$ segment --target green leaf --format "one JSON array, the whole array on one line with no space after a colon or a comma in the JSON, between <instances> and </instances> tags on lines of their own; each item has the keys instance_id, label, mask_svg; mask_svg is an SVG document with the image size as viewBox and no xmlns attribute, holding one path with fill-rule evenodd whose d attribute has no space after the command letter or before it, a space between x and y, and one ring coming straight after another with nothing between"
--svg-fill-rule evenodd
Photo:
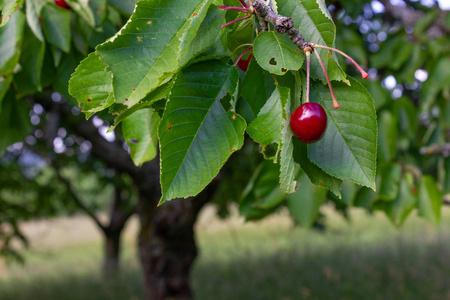
<instances>
[{"instance_id":1,"label":"green leaf","mask_svg":"<svg viewBox=\"0 0 450 300\"><path fill-rule=\"evenodd\" d=\"M349 78L351 83L351 87L343 83L334 83L333 87L340 106L337 110L332 107L332 101L328 87L315 83L312 86L311 98L322 105L327 113L328 117L328 122L326 131L323 138L319 141L313 144L308 145L308 155L309 159L330 175L343 179L349 179L356 183L375 189L376 160L377 144L377 121L373 101L366 89L353 79Z\"/></svg>"},{"instance_id":2,"label":"green leaf","mask_svg":"<svg viewBox=\"0 0 450 300\"><path fill-rule=\"evenodd\" d=\"M43 42L45 41L41 25L39 21L39 18L42 7L45 2L43 2L40 0L26 0L26 16L27 22L34 34L39 40Z\"/></svg>"},{"instance_id":3,"label":"green leaf","mask_svg":"<svg viewBox=\"0 0 450 300\"><path fill-rule=\"evenodd\" d=\"M153 109L145 108L147 109L142 109L135 112L125 119L122 124L122 130L125 140L130 148L130 155L134 163L138 166L140 166L144 163L153 159L157 153L157 144L158 138L157 134L160 118L158 114Z\"/></svg>"},{"instance_id":4,"label":"green leaf","mask_svg":"<svg viewBox=\"0 0 450 300\"><path fill-rule=\"evenodd\" d=\"M405 36L403 40L399 45L400 47L396 49L395 55L395 59L394 59L390 62L389 67L394 70L399 70L406 62L411 56L413 49L413 44L409 41L409 37Z\"/></svg>"},{"instance_id":5,"label":"green leaf","mask_svg":"<svg viewBox=\"0 0 450 300\"><path fill-rule=\"evenodd\" d=\"M418 188L418 207L419 215L427 220L434 225L438 225L440 222L441 212L441 208L443 201L443 197L442 193L437 186L436 182L432 177L428 175L424 175L420 180Z\"/></svg>"},{"instance_id":6,"label":"green leaf","mask_svg":"<svg viewBox=\"0 0 450 300\"><path fill-rule=\"evenodd\" d=\"M306 228L310 228L318 216L320 207L326 199L326 195L327 191L316 186L311 183L307 176L304 173L299 179L299 186L297 192L287 197L287 206L290 213L293 217L301 226Z\"/></svg>"},{"instance_id":7,"label":"green leaf","mask_svg":"<svg viewBox=\"0 0 450 300\"><path fill-rule=\"evenodd\" d=\"M114 104L114 100L112 90L112 74L107 71L107 66L94 51L87 58L83 60L72 75L69 82L69 93L78 100L79 105L83 112L91 114L102 110Z\"/></svg>"},{"instance_id":8,"label":"green leaf","mask_svg":"<svg viewBox=\"0 0 450 300\"><path fill-rule=\"evenodd\" d=\"M394 159L397 152L398 132L398 112L392 112L389 110L384 110L378 115L379 129L380 133L378 137L378 158L380 162L388 162Z\"/></svg>"},{"instance_id":9,"label":"green leaf","mask_svg":"<svg viewBox=\"0 0 450 300\"><path fill-rule=\"evenodd\" d=\"M103 44L97 47L98 52L113 74L114 95L117 103L123 103L130 107L137 103L150 92L170 79L173 75L181 67L180 63L183 57L187 61L185 54L194 38L199 27L206 15L210 0L184 0L164 1L140 0L129 22L120 30L118 34Z\"/></svg>"},{"instance_id":10,"label":"green leaf","mask_svg":"<svg viewBox=\"0 0 450 300\"><path fill-rule=\"evenodd\" d=\"M29 107L24 99L16 100L12 89L11 88L0 105L1 108L0 113L0 154L11 144L22 141L26 135L30 133L31 129L29 114Z\"/></svg>"},{"instance_id":11,"label":"green leaf","mask_svg":"<svg viewBox=\"0 0 450 300\"><path fill-rule=\"evenodd\" d=\"M298 164L294 162L293 151L294 153L293 136L294 136L290 126L290 114L291 116L290 108L291 104L290 97L290 88L279 87L279 89L284 89L288 92L283 92L279 94L287 97L286 99L282 99L281 102L285 104L283 108L283 115L281 136L280 149L280 188L282 193L287 194L293 194L296 190L297 183L294 178L297 176L299 168Z\"/></svg>"},{"instance_id":12,"label":"green leaf","mask_svg":"<svg viewBox=\"0 0 450 300\"><path fill-rule=\"evenodd\" d=\"M447 87L450 80L450 58L446 57L441 57L435 66L430 72L430 74L427 80L424 84L422 89L423 95L421 98L420 105L421 111L429 111L434 103L440 91Z\"/></svg>"},{"instance_id":13,"label":"green leaf","mask_svg":"<svg viewBox=\"0 0 450 300\"><path fill-rule=\"evenodd\" d=\"M450 157L446 157L444 160L444 167L445 175L444 179L443 190L444 194L449 194L450 192Z\"/></svg>"},{"instance_id":14,"label":"green leaf","mask_svg":"<svg viewBox=\"0 0 450 300\"><path fill-rule=\"evenodd\" d=\"M411 99L403 97L398 99L395 104L397 104L398 108L399 122L399 126L400 132L408 138L412 139L415 138L417 130L417 123L418 119L417 117L418 111L417 113L417 108L414 104ZM450 116L450 114L445 114L446 116Z\"/></svg>"},{"instance_id":15,"label":"green leaf","mask_svg":"<svg viewBox=\"0 0 450 300\"><path fill-rule=\"evenodd\" d=\"M396 199L399 189L399 185L402 178L402 167L398 164L388 164L381 172L381 181L379 195L379 199L386 201L392 201Z\"/></svg>"},{"instance_id":16,"label":"green leaf","mask_svg":"<svg viewBox=\"0 0 450 300\"><path fill-rule=\"evenodd\" d=\"M0 113L1 111L1 105L3 97L5 96L8 91L11 84L13 80L13 76L11 75L5 78L2 76L0 76Z\"/></svg>"},{"instance_id":17,"label":"green leaf","mask_svg":"<svg viewBox=\"0 0 450 300\"><path fill-rule=\"evenodd\" d=\"M347 180L344 180L341 187L341 192L342 196L341 198L335 197L332 193L330 199L332 200L339 205L344 205L345 207L349 207L353 205L353 201L355 200L356 191L357 193L356 185L351 182Z\"/></svg>"},{"instance_id":18,"label":"green leaf","mask_svg":"<svg viewBox=\"0 0 450 300\"><path fill-rule=\"evenodd\" d=\"M92 10L89 5L89 2L93 1L91 0L76 0L78 1L72 0L65 0L70 7L91 27L95 28L95 19L94 14Z\"/></svg>"},{"instance_id":19,"label":"green leaf","mask_svg":"<svg viewBox=\"0 0 450 300\"><path fill-rule=\"evenodd\" d=\"M411 212L416 206L417 200L415 196L412 191L412 185L413 179L411 174L405 174L405 176L400 182L397 195L394 201L385 204L385 211L387 215L396 226L401 226L405 220Z\"/></svg>"},{"instance_id":20,"label":"green leaf","mask_svg":"<svg viewBox=\"0 0 450 300\"><path fill-rule=\"evenodd\" d=\"M389 67L391 63L395 60L396 49L400 46L404 39L400 36L394 36L382 43L379 51L373 54L371 58L371 66L378 69L379 68Z\"/></svg>"},{"instance_id":21,"label":"green leaf","mask_svg":"<svg viewBox=\"0 0 450 300\"><path fill-rule=\"evenodd\" d=\"M254 116L257 116L261 109L274 91L275 86L273 78L269 73L264 71L255 60L253 57L250 62L249 66L242 82L241 89L241 94L242 96L248 104Z\"/></svg>"},{"instance_id":22,"label":"green leaf","mask_svg":"<svg viewBox=\"0 0 450 300\"><path fill-rule=\"evenodd\" d=\"M23 1L24 0L2 0L0 3L1 20L0 27L3 27L10 19L10 17L18 7Z\"/></svg>"},{"instance_id":23,"label":"green leaf","mask_svg":"<svg viewBox=\"0 0 450 300\"><path fill-rule=\"evenodd\" d=\"M313 184L329 189L332 192L338 197L341 198L341 191L342 180L330 175L325 172L320 168L309 160L307 153L307 144L300 142L297 138L293 138L294 152L294 158L295 162L299 163L301 167L308 177Z\"/></svg>"},{"instance_id":24,"label":"green leaf","mask_svg":"<svg viewBox=\"0 0 450 300\"><path fill-rule=\"evenodd\" d=\"M136 4L137 0L108 0L108 4L109 4L115 7L121 11L126 13L130 15L132 14L135 7L135 2Z\"/></svg>"},{"instance_id":25,"label":"green leaf","mask_svg":"<svg viewBox=\"0 0 450 300\"><path fill-rule=\"evenodd\" d=\"M198 29L194 38L187 48L184 56L181 63L182 66L189 62L190 59L196 56L207 49L212 45L213 45L219 35L220 31L220 27L222 23L225 16L225 11L221 10L215 6L211 5L208 10L206 16Z\"/></svg>"},{"instance_id":26,"label":"green leaf","mask_svg":"<svg viewBox=\"0 0 450 300\"><path fill-rule=\"evenodd\" d=\"M253 44L253 38L255 31L253 26L253 22L252 18L249 18L229 26L224 31L228 32L227 37L227 46L230 52L234 53L235 56L232 58L237 58L238 55L247 48L251 46L249 45L244 47L240 47L241 45L246 44ZM242 13L238 13L233 19L241 18L246 15ZM228 11L229 15L233 12L232 11ZM230 3L230 5L235 5L235 3ZM227 19L227 21L232 21L228 19Z\"/></svg>"},{"instance_id":27,"label":"green leaf","mask_svg":"<svg viewBox=\"0 0 450 300\"><path fill-rule=\"evenodd\" d=\"M56 77L53 83L53 89L61 94L74 106L78 104L75 98L70 95L68 91L69 87L70 76L74 73L81 60L85 58L82 54L76 51L72 51L71 53L62 55L61 62L59 66L56 70Z\"/></svg>"},{"instance_id":28,"label":"green leaf","mask_svg":"<svg viewBox=\"0 0 450 300\"><path fill-rule=\"evenodd\" d=\"M178 197L187 197L196 195L217 175L220 169L232 153L243 146L243 134L247 123L239 116L232 112L226 112L219 101L228 94L232 95L237 87L239 76L236 69L219 61L206 61L189 67L178 75L165 109L159 128L161 168L161 177L162 197L160 203Z\"/></svg>"},{"instance_id":29,"label":"green leaf","mask_svg":"<svg viewBox=\"0 0 450 300\"><path fill-rule=\"evenodd\" d=\"M356 207L361 207L366 209L369 211L371 211L374 200L375 202L379 194L371 189L365 187L361 187L357 192L353 200L353 205ZM382 203L386 204L385 202Z\"/></svg>"},{"instance_id":30,"label":"green leaf","mask_svg":"<svg viewBox=\"0 0 450 300\"><path fill-rule=\"evenodd\" d=\"M287 35L278 33L273 31L268 32L261 32L256 38L254 42L254 55L259 65L264 69L274 74L281 75L285 74L289 70L297 70L301 68L304 58L299 48L294 45Z\"/></svg>"},{"instance_id":31,"label":"green leaf","mask_svg":"<svg viewBox=\"0 0 450 300\"><path fill-rule=\"evenodd\" d=\"M261 219L275 211L284 201L285 197L281 192L278 181L278 175L280 172L280 168L278 164L275 164L271 161L264 161L258 165L251 177L244 191L240 200L239 211L241 215L245 216L246 220L256 220Z\"/></svg>"},{"instance_id":32,"label":"green leaf","mask_svg":"<svg viewBox=\"0 0 450 300\"><path fill-rule=\"evenodd\" d=\"M325 12L323 3L321 6L317 1L280 0L277 0L278 10L281 15L292 18L294 25L305 38L306 41L318 44L333 47L336 33L336 28L328 13ZM346 75L342 70L338 64L334 52L331 57L328 57L329 51L322 49L316 49L320 55L323 61L331 80L335 80L346 81ZM325 78L321 67L316 59L311 59L311 77L319 78L323 81Z\"/></svg>"},{"instance_id":33,"label":"green leaf","mask_svg":"<svg viewBox=\"0 0 450 300\"><path fill-rule=\"evenodd\" d=\"M70 48L71 37L70 18L70 11L66 9L61 8L52 3L46 3L42 8L41 14L42 16L42 25L44 33L48 42L57 47L63 51L69 54Z\"/></svg>"},{"instance_id":34,"label":"green leaf","mask_svg":"<svg viewBox=\"0 0 450 300\"><path fill-rule=\"evenodd\" d=\"M27 26L24 33L27 38L23 40L22 53L20 63L21 69L14 77L14 83L16 86L17 94L18 98L24 95L42 91L41 75L45 54L45 43L41 42L32 32L31 29Z\"/></svg>"},{"instance_id":35,"label":"green leaf","mask_svg":"<svg viewBox=\"0 0 450 300\"><path fill-rule=\"evenodd\" d=\"M144 108L148 108L152 106L155 102L162 99L166 99L168 97L173 86L174 81L173 80L159 87L149 94L137 104L130 108L122 111L118 111L118 116L114 121L114 125L107 131L111 131L126 118L130 115L139 110Z\"/></svg>"},{"instance_id":36,"label":"green leaf","mask_svg":"<svg viewBox=\"0 0 450 300\"><path fill-rule=\"evenodd\" d=\"M198 56L195 60L196 61L200 61L218 59L225 57L229 55L229 53L226 47L226 35L227 37L226 31L220 31L218 34L216 39L212 45Z\"/></svg>"},{"instance_id":37,"label":"green leaf","mask_svg":"<svg viewBox=\"0 0 450 300\"><path fill-rule=\"evenodd\" d=\"M0 29L0 75L3 77L12 75L15 69L18 62L20 56L23 37L23 33L25 21L25 17L21 11L18 11L11 15L9 23L5 26Z\"/></svg>"},{"instance_id":38,"label":"green leaf","mask_svg":"<svg viewBox=\"0 0 450 300\"><path fill-rule=\"evenodd\" d=\"M95 22L95 26L97 27L101 26L104 22L107 14L107 1L105 0L90 0L89 2L88 0L89 6L94 15Z\"/></svg>"},{"instance_id":39,"label":"green leaf","mask_svg":"<svg viewBox=\"0 0 450 300\"><path fill-rule=\"evenodd\" d=\"M56 68L58 68L60 64L61 60L63 56L63 52L60 49L53 45L50 45L50 47L53 59L55 69Z\"/></svg>"},{"instance_id":40,"label":"green leaf","mask_svg":"<svg viewBox=\"0 0 450 300\"><path fill-rule=\"evenodd\" d=\"M290 96L289 89L277 85L276 88L270 97L260 111L257 117L247 128L247 132L251 138L261 145L263 153L267 145L274 143L281 144L281 133L283 126L283 121L286 117L283 108L285 107L286 103ZM275 160L276 162L276 155Z\"/></svg>"},{"instance_id":41,"label":"green leaf","mask_svg":"<svg viewBox=\"0 0 450 300\"><path fill-rule=\"evenodd\" d=\"M339 36L336 40L336 48L344 52L354 59L354 60L363 65L367 65L368 52L364 45L363 39L362 35L351 27L340 27L339 30ZM341 66L347 66L345 60L346 60L343 56L339 55L338 57L338 61L341 62ZM347 65L353 68L353 65ZM374 82L379 82L377 81L371 81Z\"/></svg>"},{"instance_id":42,"label":"green leaf","mask_svg":"<svg viewBox=\"0 0 450 300\"><path fill-rule=\"evenodd\" d=\"M380 81L376 80L361 80L363 81L359 83L361 83L365 86L374 100L375 106L376 111L378 111L386 104L392 99L387 89L383 88Z\"/></svg>"},{"instance_id":43,"label":"green leaf","mask_svg":"<svg viewBox=\"0 0 450 300\"><path fill-rule=\"evenodd\" d=\"M15 69L19 60L22 43L25 18L21 11L17 11L11 15L10 20L5 26L0 28L0 104L1 108L1 102L8 90L13 79Z\"/></svg>"}]
</instances>

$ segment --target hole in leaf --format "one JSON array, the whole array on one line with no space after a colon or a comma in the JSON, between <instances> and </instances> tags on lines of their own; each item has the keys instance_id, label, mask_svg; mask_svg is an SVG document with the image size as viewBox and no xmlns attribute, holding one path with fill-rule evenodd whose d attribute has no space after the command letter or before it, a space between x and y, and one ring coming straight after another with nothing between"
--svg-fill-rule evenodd
<instances>
[{"instance_id":1,"label":"hole in leaf","mask_svg":"<svg viewBox=\"0 0 450 300\"><path fill-rule=\"evenodd\" d=\"M220 101L220 102L224 110L227 111L231 108L231 103L233 99L233 98L228 92Z\"/></svg>"},{"instance_id":2,"label":"hole in leaf","mask_svg":"<svg viewBox=\"0 0 450 300\"><path fill-rule=\"evenodd\" d=\"M263 155L265 159L276 159L276 157L278 153L278 144L276 143L271 143L273 144L266 145L264 148L260 149L260 150Z\"/></svg>"},{"instance_id":3,"label":"hole in leaf","mask_svg":"<svg viewBox=\"0 0 450 300\"><path fill-rule=\"evenodd\" d=\"M138 142L138 140L133 138L128 140L130 141L129 142L133 144L137 144Z\"/></svg>"},{"instance_id":4,"label":"hole in leaf","mask_svg":"<svg viewBox=\"0 0 450 300\"><path fill-rule=\"evenodd\" d=\"M276 66L278 64L275 58L276 57L272 57L269 62L270 65Z\"/></svg>"},{"instance_id":5,"label":"hole in leaf","mask_svg":"<svg viewBox=\"0 0 450 300\"><path fill-rule=\"evenodd\" d=\"M281 71L284 73L288 71L289 70L285 68L281 68Z\"/></svg>"}]
</instances>

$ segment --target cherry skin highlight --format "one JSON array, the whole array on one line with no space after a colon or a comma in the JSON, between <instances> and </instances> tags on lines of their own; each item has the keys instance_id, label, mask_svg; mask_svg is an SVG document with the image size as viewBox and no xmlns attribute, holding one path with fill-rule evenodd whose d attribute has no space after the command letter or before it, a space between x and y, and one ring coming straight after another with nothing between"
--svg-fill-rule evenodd
<instances>
[{"instance_id":1,"label":"cherry skin highlight","mask_svg":"<svg viewBox=\"0 0 450 300\"><path fill-rule=\"evenodd\" d=\"M66 2L65 0L54 0L55 4L60 7L66 9L70 9L70 7Z\"/></svg>"},{"instance_id":2,"label":"cherry skin highlight","mask_svg":"<svg viewBox=\"0 0 450 300\"><path fill-rule=\"evenodd\" d=\"M317 103L311 102L307 102L295 109L291 116L290 122L291 128L297 138L301 141L305 143L312 143L316 142L322 138L325 132L327 124L327 116L325 111L321 105Z\"/></svg>"},{"instance_id":3,"label":"cherry skin highlight","mask_svg":"<svg viewBox=\"0 0 450 300\"><path fill-rule=\"evenodd\" d=\"M242 58L238 61L237 65L242 71L246 72L248 68L249 63L252 57L252 53L250 53L247 59L242 59Z\"/></svg>"}]
</instances>

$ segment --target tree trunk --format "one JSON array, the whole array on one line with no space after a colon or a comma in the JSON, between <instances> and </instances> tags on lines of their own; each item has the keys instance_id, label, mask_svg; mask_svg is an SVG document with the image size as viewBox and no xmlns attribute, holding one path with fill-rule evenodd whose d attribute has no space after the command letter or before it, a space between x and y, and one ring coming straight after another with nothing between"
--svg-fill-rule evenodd
<instances>
[{"instance_id":1,"label":"tree trunk","mask_svg":"<svg viewBox=\"0 0 450 300\"><path fill-rule=\"evenodd\" d=\"M119 267L120 245L121 231L105 234L104 257L103 274L104 278L109 278L113 276L118 273Z\"/></svg>"},{"instance_id":2,"label":"tree trunk","mask_svg":"<svg viewBox=\"0 0 450 300\"><path fill-rule=\"evenodd\" d=\"M112 202L110 213L110 220L107 227L102 227L105 239L104 251L105 251L103 270L103 275L106 280L119 274L120 244L122 232L126 223L135 211L134 208L124 208L125 205L130 199L122 199L122 191L120 187L116 186L115 188L114 199Z\"/></svg>"},{"instance_id":3,"label":"tree trunk","mask_svg":"<svg viewBox=\"0 0 450 300\"><path fill-rule=\"evenodd\" d=\"M189 300L193 298L190 283L190 272L192 264L197 254L197 249L193 228L199 212L205 203L210 200L214 187L210 187L196 197L187 199L174 199L156 208L156 203L148 200L148 195L141 194L138 210L141 223L141 230L139 236L139 253L144 273L144 300Z\"/></svg>"}]
</instances>

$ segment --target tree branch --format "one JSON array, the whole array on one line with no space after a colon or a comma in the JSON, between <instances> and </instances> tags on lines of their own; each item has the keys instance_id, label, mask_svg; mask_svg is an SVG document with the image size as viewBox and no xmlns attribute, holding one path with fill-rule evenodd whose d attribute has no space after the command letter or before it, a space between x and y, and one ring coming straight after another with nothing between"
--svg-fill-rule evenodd
<instances>
[{"instance_id":1,"label":"tree branch","mask_svg":"<svg viewBox=\"0 0 450 300\"><path fill-rule=\"evenodd\" d=\"M103 232L105 232L106 228L98 218L95 214L95 213L90 210L77 195L74 190L69 180L68 180L61 174L59 166L53 161L52 160L52 165L59 180L65 185L68 192L71 197L77 206L83 210L86 214L92 218L92 219Z\"/></svg>"},{"instance_id":2,"label":"tree branch","mask_svg":"<svg viewBox=\"0 0 450 300\"><path fill-rule=\"evenodd\" d=\"M71 106L64 102L53 102L50 96L41 96L33 98L33 101L39 103L48 111L52 111L58 114L60 120L64 120L76 134L91 142L93 146L91 150L91 153L103 161L110 167L122 172L129 173L129 174L138 172L139 168L135 166L126 150L122 148L121 144L107 141L99 132L97 127L96 127L90 122L83 119L82 115L76 116L71 113Z\"/></svg>"},{"instance_id":3,"label":"tree branch","mask_svg":"<svg viewBox=\"0 0 450 300\"><path fill-rule=\"evenodd\" d=\"M123 204L122 189L116 185L114 192L114 199L111 208L109 226L108 224L107 230L113 232L121 231L124 226L126 222L136 211L136 205L127 210L124 209Z\"/></svg>"},{"instance_id":4,"label":"tree branch","mask_svg":"<svg viewBox=\"0 0 450 300\"><path fill-rule=\"evenodd\" d=\"M408 6L393 6L389 0L379 0L384 5L385 9L385 14L393 18L401 21L406 28L412 29L415 25L424 15L424 11L417 11L412 8ZM446 27L444 21L446 16L446 12L442 10L440 17L434 21L434 22L428 29L426 33L429 39L433 39L444 35L449 33L449 31Z\"/></svg>"},{"instance_id":5,"label":"tree branch","mask_svg":"<svg viewBox=\"0 0 450 300\"><path fill-rule=\"evenodd\" d=\"M443 201L443 205L445 205L450 206L450 195L449 197L445 196L444 195Z\"/></svg>"},{"instance_id":6,"label":"tree branch","mask_svg":"<svg viewBox=\"0 0 450 300\"><path fill-rule=\"evenodd\" d=\"M420 150L420 154L425 155L440 154L444 157L449 157L450 155L450 143L444 143L444 144L440 146L436 144L426 147L422 147Z\"/></svg>"},{"instance_id":7,"label":"tree branch","mask_svg":"<svg viewBox=\"0 0 450 300\"><path fill-rule=\"evenodd\" d=\"M274 25L274 30L281 34L287 34L294 44L303 51L307 47L313 48L309 42L306 42L304 38L294 26L292 19L278 14L273 11L272 8L265 4L264 0L255 0L252 4L254 11L255 15L258 17L261 27L260 26L261 31L267 31L268 29L267 23L270 23Z\"/></svg>"}]
</instances>

